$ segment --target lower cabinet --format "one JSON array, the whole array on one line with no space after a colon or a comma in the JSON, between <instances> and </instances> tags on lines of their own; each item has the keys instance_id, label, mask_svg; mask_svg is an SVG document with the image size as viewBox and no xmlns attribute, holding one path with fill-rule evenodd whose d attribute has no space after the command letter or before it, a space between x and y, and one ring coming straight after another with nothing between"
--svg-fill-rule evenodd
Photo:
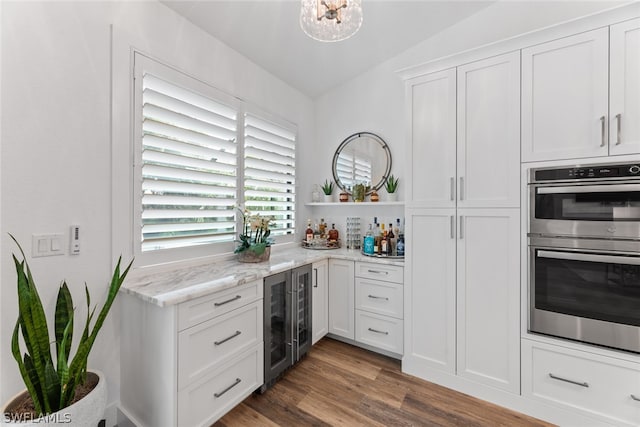
<instances>
[{"instance_id":1,"label":"lower cabinet","mask_svg":"<svg viewBox=\"0 0 640 427\"><path fill-rule=\"evenodd\" d=\"M128 294L121 295L121 408L127 417L138 426L209 426L262 385L264 376L263 329L263 292L262 279L168 307L160 307Z\"/></svg>"},{"instance_id":2,"label":"lower cabinet","mask_svg":"<svg viewBox=\"0 0 640 427\"><path fill-rule=\"evenodd\" d=\"M329 309L328 274L329 264L328 260L323 260L312 265L312 329L312 344L314 344L328 333L329 327Z\"/></svg>"},{"instance_id":3,"label":"lower cabinet","mask_svg":"<svg viewBox=\"0 0 640 427\"><path fill-rule=\"evenodd\" d=\"M355 293L354 284L354 261L338 259L329 259L329 326L328 331L334 335L353 340L355 336L354 297Z\"/></svg>"},{"instance_id":4,"label":"lower cabinet","mask_svg":"<svg viewBox=\"0 0 640 427\"><path fill-rule=\"evenodd\" d=\"M405 288L405 340L403 366L405 372L424 377L431 368L518 394L520 385L520 314L519 209L495 209L471 208L467 209L407 209L407 229L410 234L407 244L407 284Z\"/></svg>"},{"instance_id":5,"label":"lower cabinet","mask_svg":"<svg viewBox=\"0 0 640 427\"><path fill-rule=\"evenodd\" d=\"M579 410L589 415L594 416L614 425L623 425L636 426L640 425L640 364L611 358L530 340L522 339L522 380L523 384L522 391L524 396L567 409Z\"/></svg>"}]
</instances>

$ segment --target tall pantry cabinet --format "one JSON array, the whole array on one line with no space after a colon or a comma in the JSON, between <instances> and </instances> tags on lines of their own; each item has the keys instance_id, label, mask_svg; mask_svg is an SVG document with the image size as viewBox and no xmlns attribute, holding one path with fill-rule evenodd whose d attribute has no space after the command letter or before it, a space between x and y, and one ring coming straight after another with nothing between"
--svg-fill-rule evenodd
<instances>
[{"instance_id":1,"label":"tall pantry cabinet","mask_svg":"<svg viewBox=\"0 0 640 427\"><path fill-rule=\"evenodd\" d=\"M403 371L427 378L432 377L433 370L455 375L515 393L519 392L520 276L519 264L520 178L520 56L517 51L407 80L407 101L410 112L410 180L406 205L407 243L405 306L405 341Z\"/></svg>"}]
</instances>

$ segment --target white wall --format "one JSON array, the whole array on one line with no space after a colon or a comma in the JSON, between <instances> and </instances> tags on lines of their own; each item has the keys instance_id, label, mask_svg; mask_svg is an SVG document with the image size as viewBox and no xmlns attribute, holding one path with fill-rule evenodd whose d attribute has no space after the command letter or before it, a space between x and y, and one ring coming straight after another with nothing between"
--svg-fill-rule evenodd
<instances>
[{"instance_id":1,"label":"white wall","mask_svg":"<svg viewBox=\"0 0 640 427\"><path fill-rule=\"evenodd\" d=\"M396 71L491 43L616 6L626 2L596 1L502 1L486 8L385 62L322 95L316 99L317 146L314 160L323 167L316 169L312 182L322 182L330 172L332 154L343 139L355 132L368 131L379 134L389 144L393 158L392 173L400 177L399 192L400 198L404 199L404 178L405 147L407 140L403 82Z\"/></svg>"},{"instance_id":2,"label":"white wall","mask_svg":"<svg viewBox=\"0 0 640 427\"><path fill-rule=\"evenodd\" d=\"M305 147L314 137L312 101L212 37L207 35L158 2L5 2L1 4L1 91L0 213L2 233L0 251L1 282L0 295L0 403L23 387L9 344L16 317L15 271L10 254L18 251L5 233L10 232L18 238L27 253L45 309L51 318L58 286L63 279L67 280L75 300L77 320L83 319L86 314L83 286L86 280L94 303L102 304L116 254L123 252L127 259L130 237L127 228L112 228L112 208L116 215L130 215L124 206L112 205L111 193L128 193L130 184L112 176L111 149L113 131L114 152L127 152L129 145L127 122L110 123L112 87L129 81L128 64L115 61L111 78L111 23L120 43L114 46L113 58L127 58L129 46L134 46L223 90L298 124L301 144L299 155L306 164L311 156ZM89 366L103 371L108 379L108 404L119 400L119 308L117 302L107 320L91 354ZM31 259L31 234L36 233L64 233L67 239L70 224L80 224L83 234L81 254ZM112 110L116 118L127 117L129 105L126 101ZM79 336L82 322L77 321L75 333ZM303 178L299 185L308 186Z\"/></svg>"}]
</instances>

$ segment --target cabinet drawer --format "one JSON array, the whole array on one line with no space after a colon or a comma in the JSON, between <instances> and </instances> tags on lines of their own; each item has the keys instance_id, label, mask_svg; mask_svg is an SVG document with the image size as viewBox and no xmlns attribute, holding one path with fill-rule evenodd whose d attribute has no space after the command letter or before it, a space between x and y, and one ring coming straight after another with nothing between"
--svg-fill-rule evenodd
<instances>
[{"instance_id":1,"label":"cabinet drawer","mask_svg":"<svg viewBox=\"0 0 640 427\"><path fill-rule=\"evenodd\" d=\"M403 267L383 264L362 262L356 262L355 271L355 276L357 277L380 280L402 284L403 282Z\"/></svg>"},{"instance_id":2,"label":"cabinet drawer","mask_svg":"<svg viewBox=\"0 0 640 427\"><path fill-rule=\"evenodd\" d=\"M538 399L575 408L616 421L616 423L624 422L640 426L640 401L636 401L633 397L640 399L640 365L567 349L523 341L525 345L523 349L524 393Z\"/></svg>"},{"instance_id":3,"label":"cabinet drawer","mask_svg":"<svg viewBox=\"0 0 640 427\"><path fill-rule=\"evenodd\" d=\"M178 388L180 389L190 384L209 371L215 368L216 364L226 361L235 354L241 352L263 340L263 331L262 327L263 309L262 300L233 311L180 332L178 340Z\"/></svg>"},{"instance_id":4,"label":"cabinet drawer","mask_svg":"<svg viewBox=\"0 0 640 427\"><path fill-rule=\"evenodd\" d=\"M241 354L232 361L223 365L213 373L202 378L188 387L178 392L178 426L209 426L258 388L263 382L263 347L261 343Z\"/></svg>"},{"instance_id":5,"label":"cabinet drawer","mask_svg":"<svg viewBox=\"0 0 640 427\"><path fill-rule=\"evenodd\" d=\"M180 304L178 308L178 330L182 330L212 318L253 302L258 299L262 298L263 292L262 280L258 280L253 282L189 301Z\"/></svg>"},{"instance_id":6,"label":"cabinet drawer","mask_svg":"<svg viewBox=\"0 0 640 427\"><path fill-rule=\"evenodd\" d=\"M399 319L403 319L403 286L396 283L386 282L375 280L356 278L356 309L393 317Z\"/></svg>"},{"instance_id":7,"label":"cabinet drawer","mask_svg":"<svg viewBox=\"0 0 640 427\"><path fill-rule=\"evenodd\" d=\"M356 341L398 354L402 354L403 350L403 324L402 320L370 313L358 310L356 310Z\"/></svg>"}]
</instances>

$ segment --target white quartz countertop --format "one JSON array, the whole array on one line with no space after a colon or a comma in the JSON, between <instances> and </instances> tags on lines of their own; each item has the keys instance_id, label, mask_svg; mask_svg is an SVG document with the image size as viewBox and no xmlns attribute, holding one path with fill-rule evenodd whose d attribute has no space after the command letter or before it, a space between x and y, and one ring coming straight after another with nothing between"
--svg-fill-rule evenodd
<instances>
[{"instance_id":1,"label":"white quartz countertop","mask_svg":"<svg viewBox=\"0 0 640 427\"><path fill-rule=\"evenodd\" d=\"M330 250L309 250L298 247L281 248L273 246L269 262L258 263L242 263L232 259L217 260L193 265L172 267L145 268L131 272L121 287L121 291L162 307L176 304L219 291L237 286L297 267L331 258L404 266L404 260L389 258L364 256L359 250L340 249Z\"/></svg>"}]
</instances>

